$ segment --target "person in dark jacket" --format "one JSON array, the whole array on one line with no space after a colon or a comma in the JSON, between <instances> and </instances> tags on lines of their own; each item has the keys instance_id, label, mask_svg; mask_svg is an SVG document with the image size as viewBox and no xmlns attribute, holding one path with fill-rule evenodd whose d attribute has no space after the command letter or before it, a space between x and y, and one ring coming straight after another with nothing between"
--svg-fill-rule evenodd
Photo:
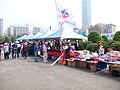
<instances>
[{"instance_id":1,"label":"person in dark jacket","mask_svg":"<svg viewBox=\"0 0 120 90\"><path fill-rule=\"evenodd\" d=\"M0 60L1 62L1 58L2 46L1 41L0 43Z\"/></svg>"},{"instance_id":2,"label":"person in dark jacket","mask_svg":"<svg viewBox=\"0 0 120 90\"><path fill-rule=\"evenodd\" d=\"M17 43L18 48L17 49L17 58L19 58L19 54L20 54L21 47L20 43Z\"/></svg>"},{"instance_id":3,"label":"person in dark jacket","mask_svg":"<svg viewBox=\"0 0 120 90\"><path fill-rule=\"evenodd\" d=\"M28 55L28 46L26 41L23 45L22 49L23 53L24 60L25 59L26 59Z\"/></svg>"},{"instance_id":4,"label":"person in dark jacket","mask_svg":"<svg viewBox=\"0 0 120 90\"><path fill-rule=\"evenodd\" d=\"M15 41L14 44L12 46L12 58L15 59L16 59L17 53L17 47L18 49L17 44Z\"/></svg>"},{"instance_id":5,"label":"person in dark jacket","mask_svg":"<svg viewBox=\"0 0 120 90\"><path fill-rule=\"evenodd\" d=\"M70 58L70 50L71 46L70 48L70 43L67 42L66 45L67 43L67 47L65 52L66 54L66 60L68 61Z\"/></svg>"}]
</instances>

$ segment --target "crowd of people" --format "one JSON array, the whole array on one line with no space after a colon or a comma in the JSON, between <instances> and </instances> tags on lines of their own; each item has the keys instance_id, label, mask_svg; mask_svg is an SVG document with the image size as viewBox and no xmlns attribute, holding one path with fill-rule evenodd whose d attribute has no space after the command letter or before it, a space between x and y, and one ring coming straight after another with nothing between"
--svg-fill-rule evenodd
<instances>
[{"instance_id":1,"label":"crowd of people","mask_svg":"<svg viewBox=\"0 0 120 90\"><path fill-rule=\"evenodd\" d=\"M17 43L16 41L13 43L8 42L0 43L0 59L9 60L10 58L10 54L11 56L11 58L14 59L18 58L20 56L20 52L23 57L25 56L24 50L25 52L25 49L22 49L25 47L22 47L22 43Z\"/></svg>"},{"instance_id":2,"label":"crowd of people","mask_svg":"<svg viewBox=\"0 0 120 90\"><path fill-rule=\"evenodd\" d=\"M0 60L8 60L13 59L13 60L20 57L23 57L23 59L27 59L28 55L31 55L35 57L35 62L38 62L38 51L41 51L41 53L43 56L43 62L48 62L47 57L48 59L47 50L49 50L50 47L48 45L47 43L43 42L42 43L35 41L31 43L27 42L23 41L25 42L20 42L16 41L13 43L7 42L1 43L0 41ZM47 45L49 47L49 48L47 48Z\"/></svg>"},{"instance_id":3,"label":"crowd of people","mask_svg":"<svg viewBox=\"0 0 120 90\"><path fill-rule=\"evenodd\" d=\"M43 62L48 62L48 56L47 51L51 51L49 50L53 51L54 50L59 52L61 51L60 44L58 40L52 42L48 41L42 42L35 41L31 43L29 42L24 42L26 41L21 42L15 41L14 43L8 42L0 43L0 60L8 60L13 59L13 60L17 58L22 57L23 59L27 59L28 55L30 55L34 56L35 60L35 62L36 62L40 61L38 59L38 53L40 50L40 56L41 54L43 58ZM62 46L64 47L61 49L66 49L65 55L66 53L66 59L69 59L70 55L70 44L68 43L66 43L66 48L64 44Z\"/></svg>"},{"instance_id":4,"label":"crowd of people","mask_svg":"<svg viewBox=\"0 0 120 90\"><path fill-rule=\"evenodd\" d=\"M0 43L0 61L1 59L6 60L13 59L13 60L17 58L22 57L23 59L27 59L28 55L30 55L34 56L35 63L36 62L40 61L38 59L38 57L40 55L41 56L43 57L43 62L46 62L44 63L48 62L48 53L46 52L50 51L55 52L53 51L58 51L60 53L62 54L60 55L64 54L61 61L61 64L67 64L67 60L68 62L70 58L71 60L71 56L72 57L76 58L74 52L74 50L77 50L77 44L73 45L72 46L70 42L64 42L60 43L59 40L54 40L52 41L41 41L25 42L27 41L20 42L16 41L13 43L8 42ZM103 57L105 55L104 52L105 51L103 46L103 42L102 44L100 41L99 46L98 52L99 56ZM79 57L83 57L85 55L80 54L78 57L79 59ZM38 55L38 52L40 52L40 54Z\"/></svg>"}]
</instances>

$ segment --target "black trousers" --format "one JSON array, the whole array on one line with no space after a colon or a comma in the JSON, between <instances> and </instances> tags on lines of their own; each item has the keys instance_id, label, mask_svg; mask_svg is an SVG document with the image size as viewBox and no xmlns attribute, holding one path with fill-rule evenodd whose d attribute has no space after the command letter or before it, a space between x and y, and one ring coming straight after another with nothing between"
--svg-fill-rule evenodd
<instances>
[{"instance_id":1,"label":"black trousers","mask_svg":"<svg viewBox=\"0 0 120 90\"><path fill-rule=\"evenodd\" d=\"M24 59L27 58L28 54L28 52L27 51L23 51L23 55Z\"/></svg>"},{"instance_id":2,"label":"black trousers","mask_svg":"<svg viewBox=\"0 0 120 90\"><path fill-rule=\"evenodd\" d=\"M4 59L9 59L9 53L4 53Z\"/></svg>"}]
</instances>

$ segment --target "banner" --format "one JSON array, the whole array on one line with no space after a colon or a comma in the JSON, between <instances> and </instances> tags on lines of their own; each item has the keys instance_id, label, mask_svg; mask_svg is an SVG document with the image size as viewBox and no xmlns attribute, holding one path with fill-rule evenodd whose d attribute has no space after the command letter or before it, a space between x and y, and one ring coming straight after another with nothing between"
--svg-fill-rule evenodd
<instances>
[{"instance_id":1,"label":"banner","mask_svg":"<svg viewBox=\"0 0 120 90\"><path fill-rule=\"evenodd\" d=\"M64 22L63 25L65 23L74 28L76 27L76 22L75 22L72 14L68 12L65 8L63 8L60 4L56 3L57 5L56 4L57 12L57 17L59 22Z\"/></svg>"}]
</instances>

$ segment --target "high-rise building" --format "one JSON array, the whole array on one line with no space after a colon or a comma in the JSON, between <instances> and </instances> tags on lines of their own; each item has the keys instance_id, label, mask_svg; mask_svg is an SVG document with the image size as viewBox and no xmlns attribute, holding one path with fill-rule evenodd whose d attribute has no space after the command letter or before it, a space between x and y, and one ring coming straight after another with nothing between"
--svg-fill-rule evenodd
<instances>
[{"instance_id":1,"label":"high-rise building","mask_svg":"<svg viewBox=\"0 0 120 90\"><path fill-rule=\"evenodd\" d=\"M82 28L85 33L86 33L85 29L86 30L90 27L91 23L91 0L82 0Z\"/></svg>"},{"instance_id":2,"label":"high-rise building","mask_svg":"<svg viewBox=\"0 0 120 90\"><path fill-rule=\"evenodd\" d=\"M19 25L9 25L11 26L7 28L7 30L6 34L11 35L17 36L16 35L28 34L28 27L26 27L26 25L21 26Z\"/></svg>"},{"instance_id":3,"label":"high-rise building","mask_svg":"<svg viewBox=\"0 0 120 90\"><path fill-rule=\"evenodd\" d=\"M31 34L29 33L37 34L35 33L40 32L41 28L40 30L40 27L31 26L27 24L25 25L9 25L11 26L7 28L6 35L14 35L15 36L25 34Z\"/></svg>"},{"instance_id":4,"label":"high-rise building","mask_svg":"<svg viewBox=\"0 0 120 90\"><path fill-rule=\"evenodd\" d=\"M91 25L89 29L89 33L95 31L99 33L101 34L99 35L103 35L108 36L106 37L110 40L112 40L113 37L116 31L116 25L111 24L107 24L99 23L95 25Z\"/></svg>"},{"instance_id":5,"label":"high-rise building","mask_svg":"<svg viewBox=\"0 0 120 90\"><path fill-rule=\"evenodd\" d=\"M0 18L0 36L4 35L3 34L3 20L4 19Z\"/></svg>"}]
</instances>

